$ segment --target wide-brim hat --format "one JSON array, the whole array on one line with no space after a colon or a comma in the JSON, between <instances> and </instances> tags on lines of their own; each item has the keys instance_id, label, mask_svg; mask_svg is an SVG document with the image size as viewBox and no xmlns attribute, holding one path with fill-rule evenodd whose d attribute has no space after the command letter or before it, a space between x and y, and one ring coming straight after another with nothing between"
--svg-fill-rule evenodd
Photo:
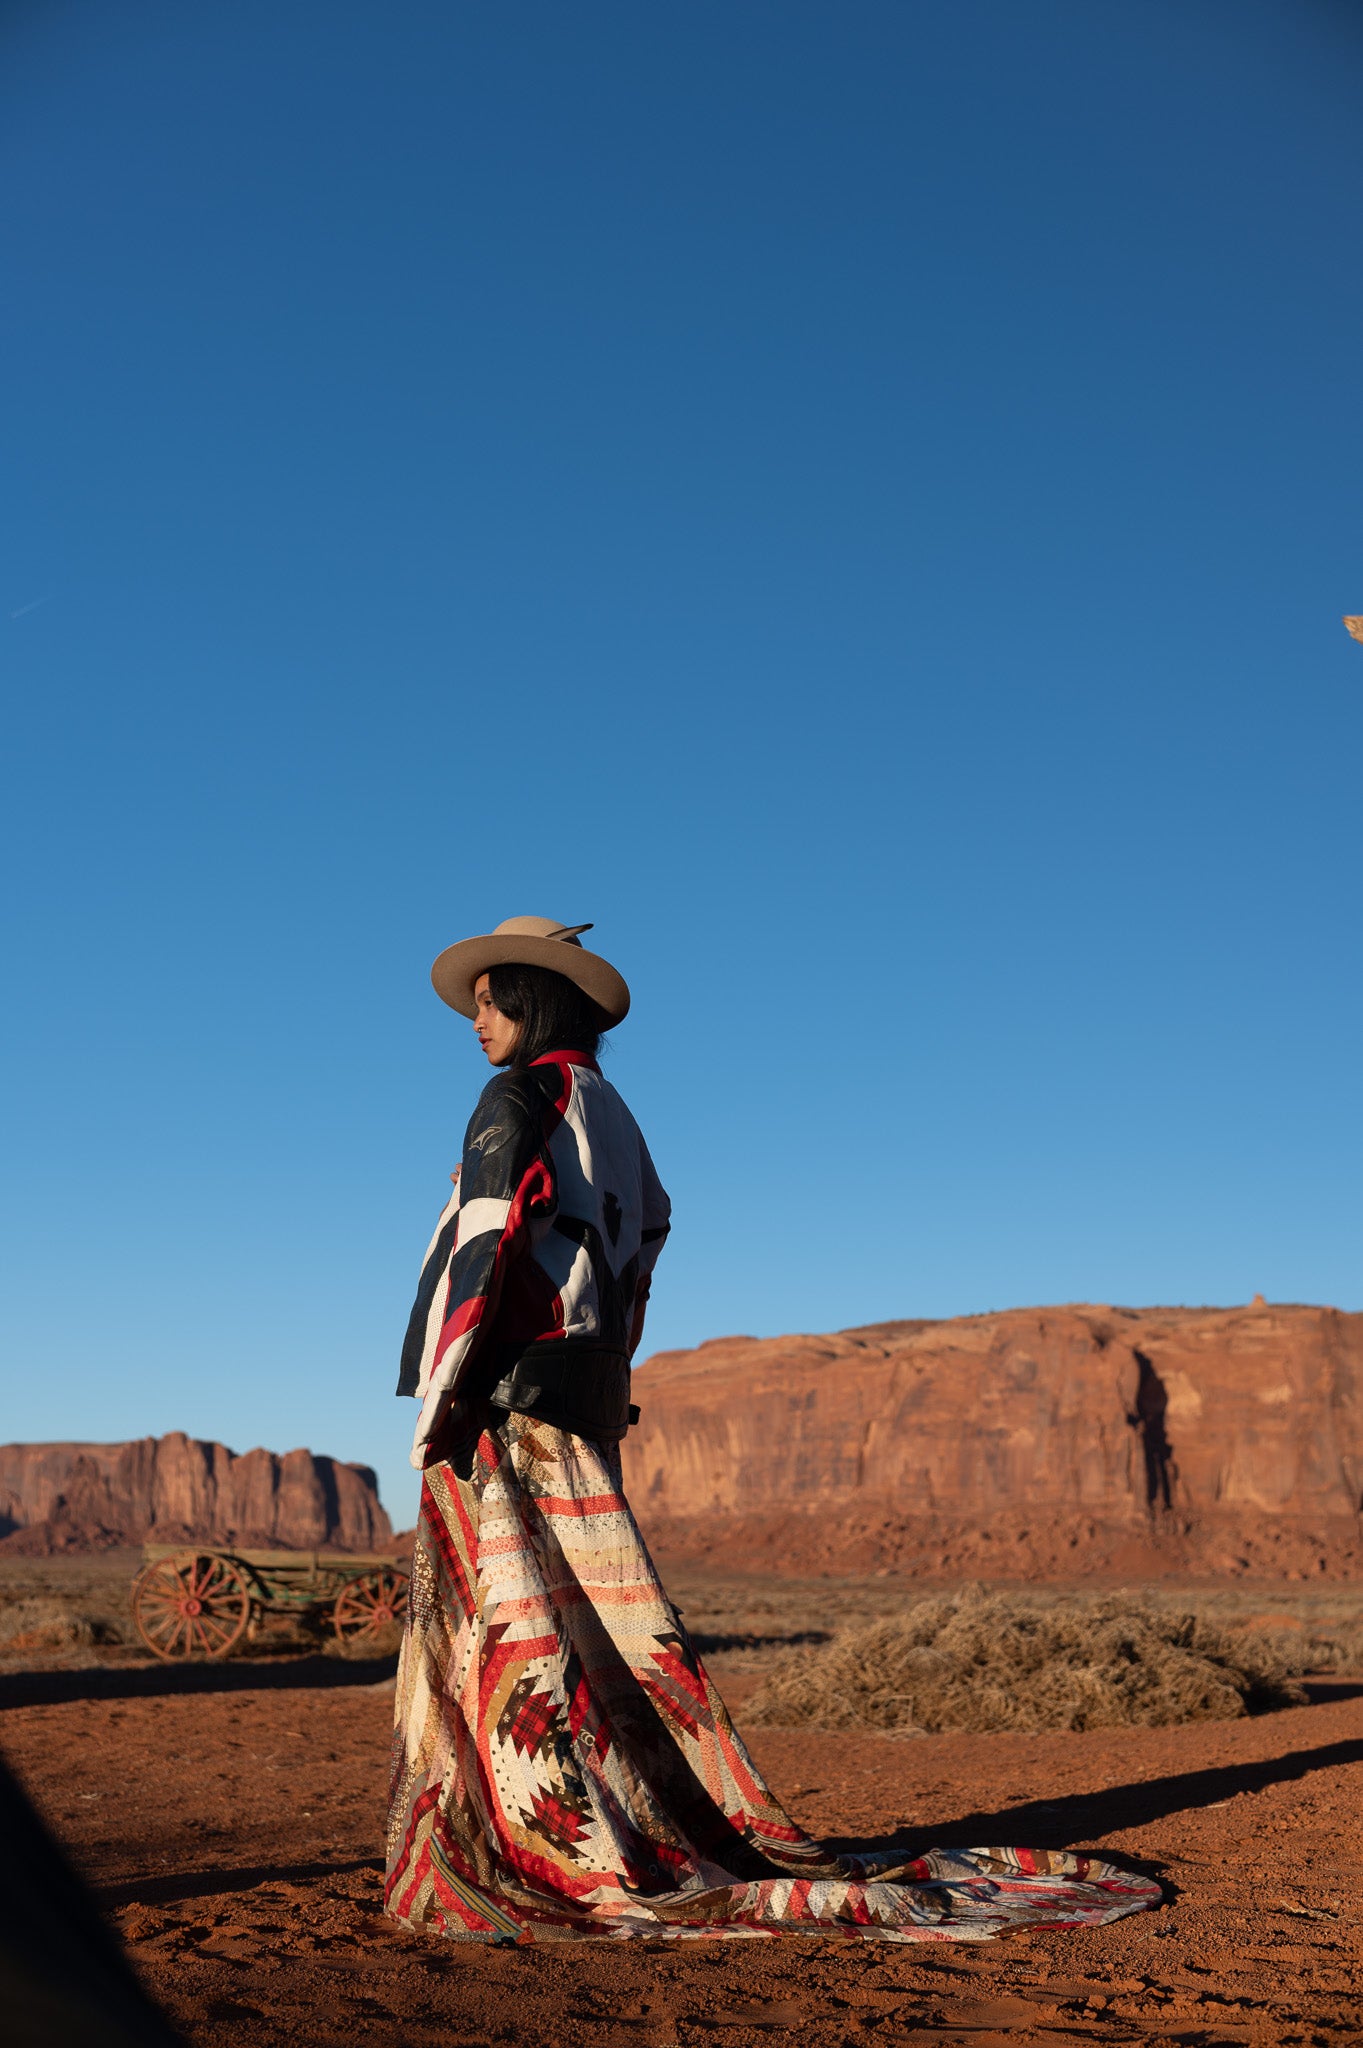
<instances>
[{"instance_id":1,"label":"wide-brim hat","mask_svg":"<svg viewBox=\"0 0 1363 2048\"><path fill-rule=\"evenodd\" d=\"M506 919L490 934L469 938L448 947L436 958L431 971L432 984L443 1001L467 1018L477 1017L474 986L480 975L496 965L520 965L548 968L573 982L602 1009L611 1027L623 1020L630 1007L630 992L622 976L606 960L582 947L578 934L593 928L590 923L570 927L548 918L525 916Z\"/></svg>"}]
</instances>

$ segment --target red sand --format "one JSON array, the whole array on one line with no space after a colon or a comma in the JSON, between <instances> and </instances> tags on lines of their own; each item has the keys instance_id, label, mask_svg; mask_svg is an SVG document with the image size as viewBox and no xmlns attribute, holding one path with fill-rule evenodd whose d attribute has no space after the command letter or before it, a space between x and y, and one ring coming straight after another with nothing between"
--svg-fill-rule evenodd
<instances>
[{"instance_id":1,"label":"red sand","mask_svg":"<svg viewBox=\"0 0 1363 2048\"><path fill-rule=\"evenodd\" d=\"M1094 1932L1031 1932L986 1945L925 1949L812 1941L500 1950L452 1945L400 1931L381 1915L379 1856L391 1686L294 1686L284 1664L261 1689L14 1706L0 1714L0 1742L122 1930L148 1986L201 2048L522 2043L540 2048L765 2042L798 2035L803 2048L881 2041L1044 2042L1318 2043L1359 2040L1363 1941L1363 1692L1343 1685L1315 1706L1242 1723L1088 1734L949 1736L903 1740L756 1730L753 1749L802 1823L823 1835L991 1842L1100 1846L1158 1873L1173 1889L1169 1907ZM709 1661L736 1706L750 1686L719 1655Z\"/></svg>"}]
</instances>

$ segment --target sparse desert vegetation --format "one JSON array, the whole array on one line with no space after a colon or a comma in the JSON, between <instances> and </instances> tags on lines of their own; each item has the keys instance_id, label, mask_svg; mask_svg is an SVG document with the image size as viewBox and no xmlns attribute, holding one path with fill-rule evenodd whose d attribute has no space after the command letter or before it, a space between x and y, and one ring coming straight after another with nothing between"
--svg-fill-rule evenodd
<instances>
[{"instance_id":1,"label":"sparse desert vegetation","mask_svg":"<svg viewBox=\"0 0 1363 2048\"><path fill-rule=\"evenodd\" d=\"M0 1669L104 1661L126 1652L134 1637L128 1595L132 1575L140 1563L140 1553L131 1549L52 1559L38 1559L9 1556L0 1561Z\"/></svg>"},{"instance_id":2,"label":"sparse desert vegetation","mask_svg":"<svg viewBox=\"0 0 1363 2048\"><path fill-rule=\"evenodd\" d=\"M98 1625L89 1615L73 1604L48 1597L38 1596L16 1600L0 1608L0 1659L15 1660L93 1646L99 1638Z\"/></svg>"},{"instance_id":3,"label":"sparse desert vegetation","mask_svg":"<svg viewBox=\"0 0 1363 2048\"><path fill-rule=\"evenodd\" d=\"M927 1733L964 1731L1089 1729L1218 1720L1304 1703L1306 1695L1293 1676L1279 1631L1236 1626L1122 1593L1048 1598L969 1587L920 1599L901 1612L848 1630L826 1645L788 1650L745 1706L746 1719L756 1724Z\"/></svg>"}]
</instances>

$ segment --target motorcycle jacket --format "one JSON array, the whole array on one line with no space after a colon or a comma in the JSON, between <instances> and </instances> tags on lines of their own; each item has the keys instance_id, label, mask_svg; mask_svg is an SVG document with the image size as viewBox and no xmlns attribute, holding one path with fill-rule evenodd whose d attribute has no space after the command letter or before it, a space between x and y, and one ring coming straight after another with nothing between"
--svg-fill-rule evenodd
<instances>
[{"instance_id":1,"label":"motorcycle jacket","mask_svg":"<svg viewBox=\"0 0 1363 2048\"><path fill-rule=\"evenodd\" d=\"M634 1117L593 1059L577 1051L554 1051L523 1069L498 1072L484 1090L468 1126L456 1185L428 1247L403 1349L397 1391L422 1400L410 1462L419 1469L440 1455L437 1440L456 1402L474 1397L537 1415L584 1435L617 1439L626 1433L632 1332L669 1226L670 1206Z\"/></svg>"}]
</instances>

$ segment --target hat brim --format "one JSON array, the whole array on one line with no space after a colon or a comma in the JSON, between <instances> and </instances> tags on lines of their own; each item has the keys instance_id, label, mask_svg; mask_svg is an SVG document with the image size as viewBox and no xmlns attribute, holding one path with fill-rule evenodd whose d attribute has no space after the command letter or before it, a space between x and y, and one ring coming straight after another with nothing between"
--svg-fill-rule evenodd
<instances>
[{"instance_id":1,"label":"hat brim","mask_svg":"<svg viewBox=\"0 0 1363 2048\"><path fill-rule=\"evenodd\" d=\"M447 1005L472 1020L478 1014L473 989L480 975L496 965L523 965L547 968L568 978L600 1007L611 1027L622 1021L630 1007L630 992L622 976L604 959L566 940L529 935L493 934L460 941L444 950L432 965L431 980L436 992Z\"/></svg>"}]
</instances>

